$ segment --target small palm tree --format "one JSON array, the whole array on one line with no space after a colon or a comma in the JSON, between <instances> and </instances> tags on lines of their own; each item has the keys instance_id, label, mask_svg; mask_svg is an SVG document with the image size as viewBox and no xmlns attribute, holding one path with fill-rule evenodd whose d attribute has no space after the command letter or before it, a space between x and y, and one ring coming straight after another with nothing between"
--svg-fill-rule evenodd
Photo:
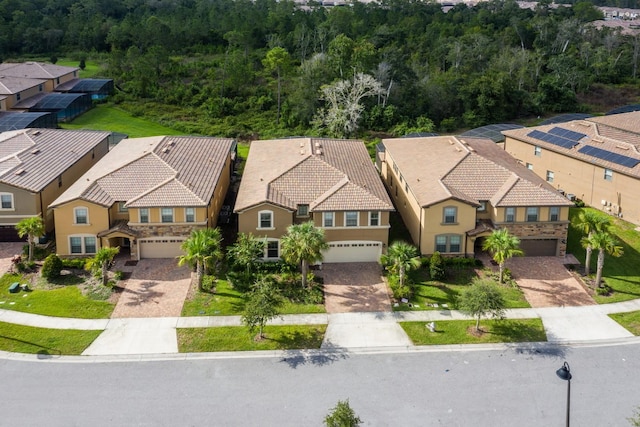
<instances>
[{"instance_id":1,"label":"small palm tree","mask_svg":"<svg viewBox=\"0 0 640 427\"><path fill-rule=\"evenodd\" d=\"M595 284L595 287L600 287L602 278L602 270L603 272L605 253L606 253L615 257L619 257L623 255L623 249L609 232L603 231L596 231L591 234L591 237L586 237L581 240L583 247L590 245L594 250L598 250L597 265Z\"/></svg>"},{"instance_id":2,"label":"small palm tree","mask_svg":"<svg viewBox=\"0 0 640 427\"><path fill-rule=\"evenodd\" d=\"M483 244L483 250L488 250L492 255L494 260L499 266L499 283L502 284L503 280L504 265L507 260L514 256L522 256L523 252L519 247L520 241L515 235L510 234L508 230L505 228L503 229L494 230L491 235L487 237Z\"/></svg>"},{"instance_id":3,"label":"small palm tree","mask_svg":"<svg viewBox=\"0 0 640 427\"><path fill-rule=\"evenodd\" d=\"M17 223L15 227L17 231L20 238L27 236L29 248L28 260L30 263L33 259L33 250L35 243L35 239L43 235L45 231L44 228L44 222L40 216L26 218Z\"/></svg>"},{"instance_id":4,"label":"small palm tree","mask_svg":"<svg viewBox=\"0 0 640 427\"><path fill-rule=\"evenodd\" d=\"M382 255L379 262L390 272L398 276L398 281L400 286L404 286L407 272L420 267L421 262L418 249L414 246L405 242L399 241L389 246L387 253Z\"/></svg>"},{"instance_id":5,"label":"small palm tree","mask_svg":"<svg viewBox=\"0 0 640 427\"><path fill-rule=\"evenodd\" d=\"M578 216L573 219L573 226L582 232L587 238L586 242L588 242L594 233L600 231L607 231L612 222L608 216L602 215L593 210L588 209L584 209L579 212ZM587 277L590 271L591 255L594 247L589 243L584 247L586 251L585 260L585 268L584 273Z\"/></svg>"},{"instance_id":6,"label":"small palm tree","mask_svg":"<svg viewBox=\"0 0 640 427\"><path fill-rule=\"evenodd\" d=\"M196 280L199 290L203 290L202 285L203 277L207 272L211 264L214 264L222 258L221 244L222 240L220 230L216 228L214 229L208 228L193 231L188 239L183 242L181 248L185 253L179 257L178 265L188 264L196 269Z\"/></svg>"},{"instance_id":7,"label":"small palm tree","mask_svg":"<svg viewBox=\"0 0 640 427\"><path fill-rule=\"evenodd\" d=\"M87 268L95 272L99 271L101 275L102 283L103 285L107 285L108 281L108 272L109 266L112 262L115 257L119 252L120 247L104 247L97 251L97 252L93 259L91 259L87 265Z\"/></svg>"},{"instance_id":8,"label":"small palm tree","mask_svg":"<svg viewBox=\"0 0 640 427\"><path fill-rule=\"evenodd\" d=\"M312 222L305 222L305 223L290 225L287 229L287 234L281 238L281 256L287 262L293 264L300 264L302 276L302 286L306 288L309 264L319 261L323 259L322 251L328 248L328 244L326 243L323 229L315 227Z\"/></svg>"}]
</instances>

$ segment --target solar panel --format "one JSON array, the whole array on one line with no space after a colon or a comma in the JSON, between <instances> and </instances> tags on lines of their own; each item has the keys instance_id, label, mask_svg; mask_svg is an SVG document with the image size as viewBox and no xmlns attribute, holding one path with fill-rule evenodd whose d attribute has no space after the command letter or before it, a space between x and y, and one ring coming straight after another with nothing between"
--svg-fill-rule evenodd
<instances>
[{"instance_id":1,"label":"solar panel","mask_svg":"<svg viewBox=\"0 0 640 427\"><path fill-rule=\"evenodd\" d=\"M595 147L590 146L586 146L579 149L578 152L597 158L631 168L635 167L640 161L639 159L634 158L626 156L606 150Z\"/></svg>"},{"instance_id":2,"label":"solar panel","mask_svg":"<svg viewBox=\"0 0 640 427\"><path fill-rule=\"evenodd\" d=\"M587 135L582 133L576 132L558 127L554 127L548 132L555 135L556 135L575 141L579 141L583 138L587 136Z\"/></svg>"},{"instance_id":3,"label":"solar panel","mask_svg":"<svg viewBox=\"0 0 640 427\"><path fill-rule=\"evenodd\" d=\"M579 144L578 142L564 137L548 133L543 132L538 130L533 130L527 134L527 136L559 146L567 149L571 149L575 146Z\"/></svg>"},{"instance_id":4,"label":"solar panel","mask_svg":"<svg viewBox=\"0 0 640 427\"><path fill-rule=\"evenodd\" d=\"M606 115L610 115L624 113L632 112L636 111L640 111L640 104L631 104L633 105L622 106L624 107L619 107L610 111L606 113Z\"/></svg>"},{"instance_id":5,"label":"solar panel","mask_svg":"<svg viewBox=\"0 0 640 427\"><path fill-rule=\"evenodd\" d=\"M503 124L496 124L488 125L469 130L458 136L463 137L477 137L486 138L490 139L495 142L499 142L504 141L505 138L501 131L506 130L517 129L525 126L515 124L505 123Z\"/></svg>"},{"instance_id":6,"label":"solar panel","mask_svg":"<svg viewBox=\"0 0 640 427\"><path fill-rule=\"evenodd\" d=\"M594 117L590 114L576 113L572 113L570 114L565 114L554 116L543 121L538 125L544 125L562 123L577 120L582 120L587 118Z\"/></svg>"}]
</instances>

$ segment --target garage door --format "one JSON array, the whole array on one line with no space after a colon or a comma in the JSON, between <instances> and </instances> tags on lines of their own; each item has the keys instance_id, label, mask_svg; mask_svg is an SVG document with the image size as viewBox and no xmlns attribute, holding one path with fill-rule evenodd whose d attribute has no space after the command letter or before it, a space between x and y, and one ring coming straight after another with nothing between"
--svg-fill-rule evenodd
<instances>
[{"instance_id":1,"label":"garage door","mask_svg":"<svg viewBox=\"0 0 640 427\"><path fill-rule=\"evenodd\" d=\"M382 242L368 241L334 241L329 243L329 249L324 252L324 257L323 262L330 263L353 262L378 262L379 259L382 252Z\"/></svg>"},{"instance_id":2,"label":"garage door","mask_svg":"<svg viewBox=\"0 0 640 427\"><path fill-rule=\"evenodd\" d=\"M165 238L161 239L141 239L138 241L140 250L140 258L174 258L183 254L183 253L180 247L186 238Z\"/></svg>"},{"instance_id":3,"label":"garage door","mask_svg":"<svg viewBox=\"0 0 640 427\"><path fill-rule=\"evenodd\" d=\"M11 242L26 241L26 237L24 238L19 237L15 226L0 226L0 241L7 242Z\"/></svg>"},{"instance_id":4,"label":"garage door","mask_svg":"<svg viewBox=\"0 0 640 427\"><path fill-rule=\"evenodd\" d=\"M524 251L524 256L556 256L557 239L538 239L534 240L521 240L520 244L520 248Z\"/></svg>"}]
</instances>

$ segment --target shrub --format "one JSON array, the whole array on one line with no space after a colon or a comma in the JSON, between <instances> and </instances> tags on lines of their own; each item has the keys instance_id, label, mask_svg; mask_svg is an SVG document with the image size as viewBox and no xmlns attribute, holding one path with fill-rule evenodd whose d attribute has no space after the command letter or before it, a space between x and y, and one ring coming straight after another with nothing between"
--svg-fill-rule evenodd
<instances>
[{"instance_id":1,"label":"shrub","mask_svg":"<svg viewBox=\"0 0 640 427\"><path fill-rule=\"evenodd\" d=\"M394 275L390 275L388 278L388 282L394 298L398 300L405 298L409 299L412 293L412 290L410 286L405 284L401 286L399 283L398 277Z\"/></svg>"},{"instance_id":2,"label":"shrub","mask_svg":"<svg viewBox=\"0 0 640 427\"><path fill-rule=\"evenodd\" d=\"M41 272L42 277L49 279L54 279L59 277L60 273L63 268L63 263L61 259L55 254L50 254L45 260L42 267Z\"/></svg>"},{"instance_id":3,"label":"shrub","mask_svg":"<svg viewBox=\"0 0 640 427\"><path fill-rule=\"evenodd\" d=\"M120 270L117 270L114 274L114 278L117 282L118 281L122 280L124 272Z\"/></svg>"},{"instance_id":4,"label":"shrub","mask_svg":"<svg viewBox=\"0 0 640 427\"><path fill-rule=\"evenodd\" d=\"M429 267L430 276L432 280L441 280L445 278L444 262L442 256L437 250L430 258Z\"/></svg>"},{"instance_id":5,"label":"shrub","mask_svg":"<svg viewBox=\"0 0 640 427\"><path fill-rule=\"evenodd\" d=\"M337 404L325 418L325 425L328 427L356 427L360 425L362 421L355 413L353 409L350 407L348 399L345 401L338 401Z\"/></svg>"},{"instance_id":6,"label":"shrub","mask_svg":"<svg viewBox=\"0 0 640 427\"><path fill-rule=\"evenodd\" d=\"M209 275L205 275L203 278L202 289L206 292L215 292L217 283L217 280L215 276Z\"/></svg>"},{"instance_id":7,"label":"shrub","mask_svg":"<svg viewBox=\"0 0 640 427\"><path fill-rule=\"evenodd\" d=\"M85 266L88 260L88 258L66 258L62 259L63 268L84 269Z\"/></svg>"},{"instance_id":8,"label":"shrub","mask_svg":"<svg viewBox=\"0 0 640 427\"><path fill-rule=\"evenodd\" d=\"M597 295L602 296L607 296L612 293L612 289L609 285L605 284L601 284L603 285L599 287L596 287L595 291Z\"/></svg>"}]
</instances>

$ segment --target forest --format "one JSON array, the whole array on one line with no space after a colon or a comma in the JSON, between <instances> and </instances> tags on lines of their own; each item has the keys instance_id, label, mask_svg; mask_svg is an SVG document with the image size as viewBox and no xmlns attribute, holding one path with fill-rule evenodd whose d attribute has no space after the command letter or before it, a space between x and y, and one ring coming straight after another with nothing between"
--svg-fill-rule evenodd
<instances>
[{"instance_id":1,"label":"forest","mask_svg":"<svg viewBox=\"0 0 640 427\"><path fill-rule=\"evenodd\" d=\"M102 64L101 75L115 79L117 90L111 101L135 115L149 118L184 132L248 139L301 135L373 138L378 135L401 135L412 132L448 132L494 123L522 120L558 113L594 110L580 98L607 89L638 96L638 64L640 57L640 30L630 35L618 29L596 27L593 23L603 15L591 2L557 5L543 0L533 9L521 9L514 0L493 0L470 6L459 4L446 11L436 2L411 0L385 0L369 3L351 2L346 6L328 8L312 2L303 7L289 0L0 0L0 60L11 61L39 58L55 61L58 56ZM619 0L611 5L636 7L635 0Z\"/></svg>"}]
</instances>

